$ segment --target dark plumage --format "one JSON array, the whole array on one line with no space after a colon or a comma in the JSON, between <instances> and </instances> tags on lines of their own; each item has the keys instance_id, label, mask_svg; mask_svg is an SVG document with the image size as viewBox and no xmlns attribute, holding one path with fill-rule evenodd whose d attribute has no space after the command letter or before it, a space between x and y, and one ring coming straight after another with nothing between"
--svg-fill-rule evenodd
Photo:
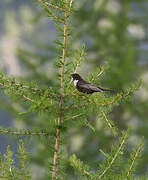
<instances>
[{"instance_id":1,"label":"dark plumage","mask_svg":"<svg viewBox=\"0 0 148 180\"><path fill-rule=\"evenodd\" d=\"M112 91L113 90L101 88L94 85L82 79L80 75L76 73L72 74L71 73L72 79L73 77L74 84L78 91L89 94L91 94L95 92Z\"/></svg>"}]
</instances>

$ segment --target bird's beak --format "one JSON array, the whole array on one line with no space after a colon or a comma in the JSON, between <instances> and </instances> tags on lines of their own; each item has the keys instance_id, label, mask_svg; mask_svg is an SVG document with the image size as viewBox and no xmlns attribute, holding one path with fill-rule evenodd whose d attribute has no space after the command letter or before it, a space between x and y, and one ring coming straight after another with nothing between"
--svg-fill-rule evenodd
<instances>
[{"instance_id":1,"label":"bird's beak","mask_svg":"<svg viewBox=\"0 0 148 180\"><path fill-rule=\"evenodd\" d=\"M70 74L70 75L72 79L71 81L73 81L73 77L71 76L74 74Z\"/></svg>"},{"instance_id":2,"label":"bird's beak","mask_svg":"<svg viewBox=\"0 0 148 180\"><path fill-rule=\"evenodd\" d=\"M72 74L70 74L70 79L71 77L70 84L71 84L73 80Z\"/></svg>"}]
</instances>

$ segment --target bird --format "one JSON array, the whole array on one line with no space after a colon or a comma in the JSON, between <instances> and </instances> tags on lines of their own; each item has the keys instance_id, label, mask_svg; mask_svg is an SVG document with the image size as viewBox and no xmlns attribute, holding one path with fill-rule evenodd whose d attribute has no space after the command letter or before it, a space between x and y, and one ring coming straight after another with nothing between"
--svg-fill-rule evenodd
<instances>
[{"instance_id":1,"label":"bird","mask_svg":"<svg viewBox=\"0 0 148 180\"><path fill-rule=\"evenodd\" d=\"M111 92L114 90L101 88L86 81L78 74L76 73L73 74L71 74L74 84L74 85L78 91L84 93L91 94L95 92L112 91Z\"/></svg>"}]
</instances>

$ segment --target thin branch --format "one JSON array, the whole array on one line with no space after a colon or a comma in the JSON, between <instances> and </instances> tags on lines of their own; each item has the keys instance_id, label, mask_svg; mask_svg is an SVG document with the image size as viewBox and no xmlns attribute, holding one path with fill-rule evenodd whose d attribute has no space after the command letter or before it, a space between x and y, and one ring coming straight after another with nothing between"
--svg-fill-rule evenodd
<instances>
[{"instance_id":1,"label":"thin branch","mask_svg":"<svg viewBox=\"0 0 148 180\"><path fill-rule=\"evenodd\" d=\"M16 81L15 82L8 79L8 78L1 76L0 77L0 78L10 84L9 85L9 86L2 83L0 83L0 85L5 86L3 87L8 87L13 85L14 84L16 86L20 86L20 84ZM35 91L35 92L39 90L36 88L31 88L30 86L22 85L21 84L21 87L25 89L29 89Z\"/></svg>"},{"instance_id":2,"label":"thin branch","mask_svg":"<svg viewBox=\"0 0 148 180\"><path fill-rule=\"evenodd\" d=\"M45 2L46 5L56 9L59 10L63 11L65 10L57 6L47 2Z\"/></svg>"},{"instance_id":3,"label":"thin branch","mask_svg":"<svg viewBox=\"0 0 148 180\"><path fill-rule=\"evenodd\" d=\"M39 104L38 102L23 94L18 93L20 94L17 95L21 96L22 94L22 97L26 100ZM49 107L47 106L43 106L45 107L39 106L44 110L49 112L53 112L53 109L49 110ZM9 88L11 87L2 83L0 83L1 86ZM24 87L30 87L28 86L21 86ZM23 91L23 93L24 93L24 92Z\"/></svg>"},{"instance_id":4,"label":"thin branch","mask_svg":"<svg viewBox=\"0 0 148 180\"><path fill-rule=\"evenodd\" d=\"M58 21L64 24L64 20L63 20L55 15L53 14L55 13L50 12L50 16L51 16Z\"/></svg>"},{"instance_id":5,"label":"thin branch","mask_svg":"<svg viewBox=\"0 0 148 180\"><path fill-rule=\"evenodd\" d=\"M70 0L70 8L71 8L73 1L74 0Z\"/></svg>"},{"instance_id":6,"label":"thin branch","mask_svg":"<svg viewBox=\"0 0 148 180\"><path fill-rule=\"evenodd\" d=\"M106 167L103 172L99 177L100 180L108 170L109 170L116 159L122 148L125 142L125 140L127 137L127 133L126 133L117 151L112 159L112 160L109 165L109 166Z\"/></svg>"},{"instance_id":7,"label":"thin branch","mask_svg":"<svg viewBox=\"0 0 148 180\"><path fill-rule=\"evenodd\" d=\"M104 71L103 67L102 69L100 68L101 69L99 73L97 74L97 78L102 75L102 74ZM91 81L94 81L95 78L92 78Z\"/></svg>"},{"instance_id":8,"label":"thin branch","mask_svg":"<svg viewBox=\"0 0 148 180\"><path fill-rule=\"evenodd\" d=\"M24 95L22 96L27 100L31 101L32 102L36 102L34 100Z\"/></svg>"},{"instance_id":9,"label":"thin branch","mask_svg":"<svg viewBox=\"0 0 148 180\"><path fill-rule=\"evenodd\" d=\"M34 88L26 85L22 85L18 82L15 80L15 83L13 80L9 80L9 79L0 75L0 79L6 81L9 85L2 83L0 83L1 86L9 88L7 87L10 87L14 85L22 88L23 89L29 90L33 91L34 94L37 93L41 96L43 96L44 93L42 89ZM56 94L52 92L53 93L49 93L52 95L56 95Z\"/></svg>"},{"instance_id":10,"label":"thin branch","mask_svg":"<svg viewBox=\"0 0 148 180\"><path fill-rule=\"evenodd\" d=\"M24 156L23 159L24 157L23 161L24 173L24 180L27 180L27 177L26 164Z\"/></svg>"},{"instance_id":11,"label":"thin branch","mask_svg":"<svg viewBox=\"0 0 148 180\"><path fill-rule=\"evenodd\" d=\"M23 132L19 131L21 132L15 131L13 131L9 129L9 130L4 129L0 129L0 133L5 134L18 135L31 135L44 136L49 136L50 134L46 132L32 132L27 130L21 131Z\"/></svg>"},{"instance_id":12,"label":"thin branch","mask_svg":"<svg viewBox=\"0 0 148 180\"><path fill-rule=\"evenodd\" d=\"M21 162L22 160L22 166L23 172L24 180L27 180L27 173L26 168L27 170L26 165L26 155L23 145L24 144L20 144L20 153L22 157L21 160L22 158Z\"/></svg>"},{"instance_id":13,"label":"thin branch","mask_svg":"<svg viewBox=\"0 0 148 180\"><path fill-rule=\"evenodd\" d=\"M32 102L36 102L34 100L24 95L23 94L24 99L28 100ZM2 83L0 83L1 86L9 88L9 86Z\"/></svg>"},{"instance_id":14,"label":"thin branch","mask_svg":"<svg viewBox=\"0 0 148 180\"><path fill-rule=\"evenodd\" d=\"M5 171L4 166L1 160L0 162L0 167L2 174L2 178L5 180L7 180L7 177L5 175Z\"/></svg>"},{"instance_id":15,"label":"thin branch","mask_svg":"<svg viewBox=\"0 0 148 180\"><path fill-rule=\"evenodd\" d=\"M101 73L104 73L104 69L101 69L100 73L96 76L98 77L103 74Z\"/></svg>"},{"instance_id":16,"label":"thin branch","mask_svg":"<svg viewBox=\"0 0 148 180\"><path fill-rule=\"evenodd\" d=\"M64 35L63 50L62 59L61 76L61 86L60 95L59 104L59 108L61 111L59 115L58 122L58 127L60 127L62 123L62 111L64 91L64 71L65 65L66 49L67 33L67 25L68 13L67 15L68 11L68 0L65 0L65 10L64 27ZM58 154L60 142L60 128L57 128L56 138L55 149L53 161L52 179L52 180L56 179L58 171Z\"/></svg>"},{"instance_id":17,"label":"thin branch","mask_svg":"<svg viewBox=\"0 0 148 180\"><path fill-rule=\"evenodd\" d=\"M74 68L74 73L76 73L78 68L80 64L78 62L75 69Z\"/></svg>"},{"instance_id":18,"label":"thin branch","mask_svg":"<svg viewBox=\"0 0 148 180\"><path fill-rule=\"evenodd\" d=\"M74 119L83 115L84 115L84 113L80 113L82 114L75 115L69 118L65 119L65 121L67 121L71 119Z\"/></svg>"},{"instance_id":19,"label":"thin branch","mask_svg":"<svg viewBox=\"0 0 148 180\"><path fill-rule=\"evenodd\" d=\"M116 137L117 133L115 129L108 119L107 120L106 114L102 111L103 116L108 125L111 130L114 136L115 135Z\"/></svg>"},{"instance_id":20,"label":"thin branch","mask_svg":"<svg viewBox=\"0 0 148 180\"><path fill-rule=\"evenodd\" d=\"M102 110L102 113L110 129L113 130L113 126L112 125L107 118L104 112Z\"/></svg>"},{"instance_id":21,"label":"thin branch","mask_svg":"<svg viewBox=\"0 0 148 180\"><path fill-rule=\"evenodd\" d=\"M5 82L0 82L0 85L3 87L8 89L9 88L13 88L13 87L15 88L16 86L16 94L18 94L18 95L23 97L26 100L31 102L35 102L38 103L35 100L25 95L26 94L25 91L26 89L26 91L31 90L33 94L36 94L40 96L44 96L46 89L45 91L41 89L35 88L25 85L23 85L19 83L15 80L15 81L7 79L9 78L4 77L1 75L0 74L0 79L4 81ZM51 97L54 97L58 98L58 95L54 94L56 93L50 92L49 95L46 96L47 99L51 99Z\"/></svg>"},{"instance_id":22,"label":"thin branch","mask_svg":"<svg viewBox=\"0 0 148 180\"><path fill-rule=\"evenodd\" d=\"M127 173L127 176L125 180L128 180L128 178L133 167L136 159L141 150L142 146L142 144L140 144L136 151L136 153L131 164Z\"/></svg>"}]
</instances>

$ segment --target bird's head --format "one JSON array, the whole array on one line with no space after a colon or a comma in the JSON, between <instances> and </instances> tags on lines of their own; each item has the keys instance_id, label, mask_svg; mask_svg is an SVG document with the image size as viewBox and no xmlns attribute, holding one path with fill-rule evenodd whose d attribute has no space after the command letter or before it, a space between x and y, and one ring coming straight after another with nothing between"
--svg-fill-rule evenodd
<instances>
[{"instance_id":1,"label":"bird's head","mask_svg":"<svg viewBox=\"0 0 148 180\"><path fill-rule=\"evenodd\" d=\"M71 75L74 81L75 80L82 80L81 76L79 74L75 73L73 74L71 74Z\"/></svg>"}]
</instances>

